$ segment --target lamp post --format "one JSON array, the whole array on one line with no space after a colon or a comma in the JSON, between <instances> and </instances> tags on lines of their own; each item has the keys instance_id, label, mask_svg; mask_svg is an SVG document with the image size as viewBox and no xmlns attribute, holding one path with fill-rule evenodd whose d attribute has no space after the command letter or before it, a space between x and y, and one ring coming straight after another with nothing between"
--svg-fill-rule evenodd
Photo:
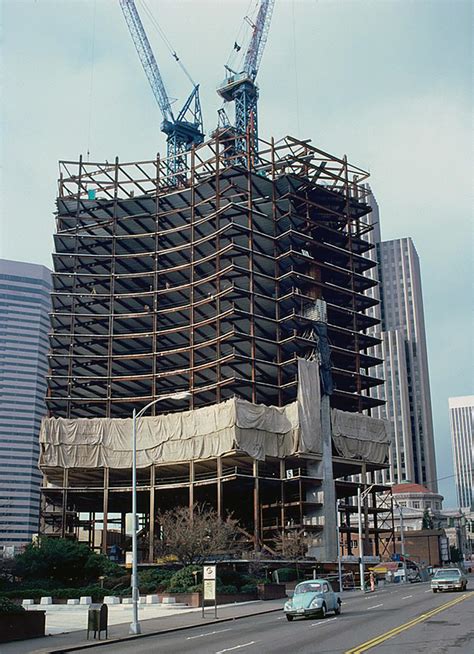
<instances>
[{"instance_id":1,"label":"lamp post","mask_svg":"<svg viewBox=\"0 0 474 654\"><path fill-rule=\"evenodd\" d=\"M406 559L405 550L404 531L404 527L403 508L399 503L395 501L395 507L399 510L400 522L400 527L401 549L401 553L403 561L403 568L404 572L403 583L408 582L407 573Z\"/></svg>"},{"instance_id":2,"label":"lamp post","mask_svg":"<svg viewBox=\"0 0 474 654\"><path fill-rule=\"evenodd\" d=\"M364 562L363 557L364 557L362 537L362 502L368 494L376 484L371 484L365 491L361 492L360 485L357 490L358 506L358 527L359 549L359 562L360 584L360 588L362 592L365 592L364 566Z\"/></svg>"},{"instance_id":3,"label":"lamp post","mask_svg":"<svg viewBox=\"0 0 474 654\"><path fill-rule=\"evenodd\" d=\"M144 407L138 412L134 408L132 416L133 423L132 434L132 571L131 580L132 600L133 616L129 631L130 634L140 634L141 630L138 618L138 606L139 594L137 572L137 470L137 420L145 413L148 408L161 401L166 400L179 400L189 398L191 393L186 391L163 395L158 397Z\"/></svg>"}]
</instances>

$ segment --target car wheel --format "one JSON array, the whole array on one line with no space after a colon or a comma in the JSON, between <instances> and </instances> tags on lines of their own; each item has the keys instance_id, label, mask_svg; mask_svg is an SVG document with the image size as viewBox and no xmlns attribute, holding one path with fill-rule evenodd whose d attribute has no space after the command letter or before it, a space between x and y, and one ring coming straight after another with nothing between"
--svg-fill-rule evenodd
<instances>
[{"instance_id":1,"label":"car wheel","mask_svg":"<svg viewBox=\"0 0 474 654\"><path fill-rule=\"evenodd\" d=\"M437 589L433 589L433 593L437 593Z\"/></svg>"},{"instance_id":2,"label":"car wheel","mask_svg":"<svg viewBox=\"0 0 474 654\"><path fill-rule=\"evenodd\" d=\"M336 605L336 608L334 610L335 615L340 615L341 613L341 604L339 601Z\"/></svg>"},{"instance_id":3,"label":"car wheel","mask_svg":"<svg viewBox=\"0 0 474 654\"><path fill-rule=\"evenodd\" d=\"M326 615L326 606L327 605L323 604L320 610L320 618L324 619Z\"/></svg>"},{"instance_id":4,"label":"car wheel","mask_svg":"<svg viewBox=\"0 0 474 654\"><path fill-rule=\"evenodd\" d=\"M293 620L293 616L292 615L288 615L288 613L286 616L287 620L291 622Z\"/></svg>"}]
</instances>

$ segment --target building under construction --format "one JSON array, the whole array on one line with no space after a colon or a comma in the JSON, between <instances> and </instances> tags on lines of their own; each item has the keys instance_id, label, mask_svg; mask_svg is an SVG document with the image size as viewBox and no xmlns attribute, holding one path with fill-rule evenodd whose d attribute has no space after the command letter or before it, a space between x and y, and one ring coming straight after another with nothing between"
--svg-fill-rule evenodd
<instances>
[{"instance_id":1,"label":"building under construction","mask_svg":"<svg viewBox=\"0 0 474 654\"><path fill-rule=\"evenodd\" d=\"M271 550L277 533L299 530L313 537L315 555L327 560L334 557L334 547L327 545L336 531L335 497L339 498L345 552L351 554L351 500L358 488L348 477L384 468L389 450L384 422L370 417L370 410L381 403L368 392L383 382L370 372L381 361L367 352L380 341L366 333L377 321L366 312L376 301L365 292L376 283L365 273L376 264L364 255L370 248L366 172L290 136L275 142L260 141L257 157L251 142L224 130L186 154L186 171L178 176L167 159L127 163L61 162L57 208L48 410L41 432L41 465L43 472L43 533L60 536L86 534L93 545L96 530L120 532L122 547L127 548L126 514L131 512L131 414L155 399L187 390L190 398L179 402L163 398L138 425L138 508L140 515L140 555L142 561L153 561L158 534L157 511L200 502L214 507L222 516L231 511L247 537L249 547ZM384 510L376 507L375 494L387 489L373 487L374 502L365 508L365 535L379 555L379 534L387 543L389 502Z\"/></svg>"}]
</instances>

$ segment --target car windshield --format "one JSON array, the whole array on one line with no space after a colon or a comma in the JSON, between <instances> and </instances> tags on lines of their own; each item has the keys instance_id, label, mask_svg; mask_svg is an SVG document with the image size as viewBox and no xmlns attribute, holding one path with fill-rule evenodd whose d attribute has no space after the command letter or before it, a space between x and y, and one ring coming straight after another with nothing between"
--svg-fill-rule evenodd
<instances>
[{"instance_id":1,"label":"car windshield","mask_svg":"<svg viewBox=\"0 0 474 654\"><path fill-rule=\"evenodd\" d=\"M460 570L456 570L452 569L454 570L438 570L435 575L435 578L439 577L448 578L455 578L460 576Z\"/></svg>"},{"instance_id":2,"label":"car windshield","mask_svg":"<svg viewBox=\"0 0 474 654\"><path fill-rule=\"evenodd\" d=\"M314 593L321 592L322 590L322 586L320 583L312 582L307 582L305 583L299 584L295 589L295 594L312 592Z\"/></svg>"}]
</instances>

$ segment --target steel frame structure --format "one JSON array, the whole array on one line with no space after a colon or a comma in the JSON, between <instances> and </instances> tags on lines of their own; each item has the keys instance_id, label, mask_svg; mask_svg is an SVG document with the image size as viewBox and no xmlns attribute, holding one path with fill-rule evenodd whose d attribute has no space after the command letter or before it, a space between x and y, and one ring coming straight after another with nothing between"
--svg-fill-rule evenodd
<instances>
[{"instance_id":1,"label":"steel frame structure","mask_svg":"<svg viewBox=\"0 0 474 654\"><path fill-rule=\"evenodd\" d=\"M363 274L376 264L362 254L372 247L365 237L372 227L363 220L371 208L365 203L367 172L289 135L278 141L260 141L256 159L251 136L247 133L245 163L235 143L243 137L226 131L188 152L187 177L177 186L169 162L163 159L126 163L61 162L54 261L50 366L47 403L50 416L70 418L125 417L162 394L190 391L189 409L238 396L255 403L281 406L297 398L297 358L315 355L314 314L316 300L326 301L334 387L330 406L344 410L366 412L383 402L368 395L367 390L384 382L370 375L370 369L381 361L367 352L380 341L365 332L378 321L365 313L377 301L364 294L375 282ZM241 519L254 546L270 545L277 529L305 525L310 488L317 492L321 482L305 472L309 456L260 464L234 451L222 460L156 467L138 474L143 515L154 515L158 494L161 507L200 500L213 503L222 512L233 510ZM108 512L120 512L124 493L130 493L130 479L122 470L44 470L44 532L64 535L79 527L79 512L105 513L105 532ZM335 478L361 473L361 463L334 458ZM222 490L233 486L248 490L250 504L232 500L232 494ZM164 402L152 407L152 413L182 410L183 406ZM152 543L154 519L145 518ZM301 472L287 479L287 469ZM272 468L271 476L262 475L262 469ZM224 467L239 472L224 474ZM198 478L197 468L208 478ZM368 472L378 468L367 463Z\"/></svg>"}]
</instances>

